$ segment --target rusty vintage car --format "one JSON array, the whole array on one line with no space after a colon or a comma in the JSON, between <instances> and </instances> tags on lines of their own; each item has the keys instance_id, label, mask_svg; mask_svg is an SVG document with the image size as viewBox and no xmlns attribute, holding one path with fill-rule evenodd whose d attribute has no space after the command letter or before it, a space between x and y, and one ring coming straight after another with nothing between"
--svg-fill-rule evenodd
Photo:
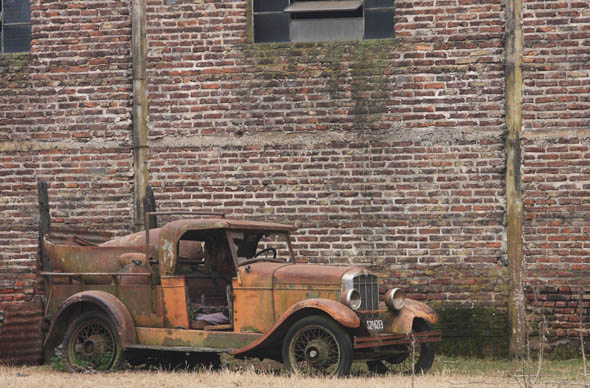
<instances>
[{"instance_id":1,"label":"rusty vintage car","mask_svg":"<svg viewBox=\"0 0 590 388\"><path fill-rule=\"evenodd\" d=\"M389 366L415 360L414 369L419 372L430 368L434 358L434 342L440 340L440 333L428 328L437 321L437 314L425 304L406 298L399 288L390 289L380 299L378 277L362 267L309 264L295 258L290 238L293 226L267 222L252 222L230 219L217 215L199 214L188 219L172 221L160 227L98 244L75 237L68 243L54 243L45 236L44 245L53 269L45 272L47 336L44 343L47 351L62 344L64 362L72 370L84 369L111 370L121 367L125 361L141 363L142 358L157 353L171 357L216 362L220 353L226 352L238 357L270 358L282 362L287 369L297 374L348 375L353 360L364 360L373 372L386 372Z\"/></svg>"}]
</instances>

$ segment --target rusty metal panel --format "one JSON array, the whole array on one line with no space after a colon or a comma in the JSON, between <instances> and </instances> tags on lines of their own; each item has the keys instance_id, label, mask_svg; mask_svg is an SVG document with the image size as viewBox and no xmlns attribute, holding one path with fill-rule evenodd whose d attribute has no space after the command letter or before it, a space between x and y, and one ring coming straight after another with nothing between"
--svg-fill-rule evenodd
<instances>
[{"instance_id":1,"label":"rusty metal panel","mask_svg":"<svg viewBox=\"0 0 590 388\"><path fill-rule=\"evenodd\" d=\"M146 233L143 231L116 238L113 239L100 244L100 246L106 247L110 246L129 247L144 247L145 245ZM157 242L159 238L160 228L150 229L150 241L153 248L157 248Z\"/></svg>"},{"instance_id":2,"label":"rusty metal panel","mask_svg":"<svg viewBox=\"0 0 590 388\"><path fill-rule=\"evenodd\" d=\"M290 307L299 302L310 299L322 298L336 301L340 299L340 285L331 286L325 285L319 285L311 287L299 286L294 286L287 288L274 288L274 320L279 319Z\"/></svg>"},{"instance_id":3,"label":"rusty metal panel","mask_svg":"<svg viewBox=\"0 0 590 388\"><path fill-rule=\"evenodd\" d=\"M288 266L290 264L282 263L258 262L238 267L239 286L244 287L254 287L273 288L273 282L274 272L278 269L284 266Z\"/></svg>"},{"instance_id":4,"label":"rusty metal panel","mask_svg":"<svg viewBox=\"0 0 590 388\"><path fill-rule=\"evenodd\" d=\"M169 222L162 228L165 232L168 238L172 240L179 240L185 232L192 230L221 229L249 230L272 231L293 231L297 229L294 226L290 225L267 222L248 221L224 219L194 219L180 220Z\"/></svg>"},{"instance_id":5,"label":"rusty metal panel","mask_svg":"<svg viewBox=\"0 0 590 388\"><path fill-rule=\"evenodd\" d=\"M421 318L434 325L438 320L438 315L426 304L410 299L406 298L404 307L399 312L393 312L387 308L384 302L379 303L378 318L383 321L386 333L387 332L398 334L408 334L412 332L412 326L415 318Z\"/></svg>"},{"instance_id":6,"label":"rusty metal panel","mask_svg":"<svg viewBox=\"0 0 590 388\"><path fill-rule=\"evenodd\" d=\"M234 330L237 332L263 333L271 327L273 323L273 303L272 298L273 294L271 288L262 289L262 288L251 289L240 287L234 280L234 300L233 304Z\"/></svg>"},{"instance_id":7,"label":"rusty metal panel","mask_svg":"<svg viewBox=\"0 0 590 388\"><path fill-rule=\"evenodd\" d=\"M50 239L55 242L60 243L64 243L72 240L72 236L78 236L92 243L99 244L112 238L113 234L109 232L98 231L94 231L86 229L79 229L60 225L52 224L51 226Z\"/></svg>"},{"instance_id":8,"label":"rusty metal panel","mask_svg":"<svg viewBox=\"0 0 590 388\"><path fill-rule=\"evenodd\" d=\"M312 264L295 264L278 268L274 273L274 284L277 285L286 284L309 285L318 285L323 284L336 285L340 286L341 279L344 274L352 268L348 266L331 266Z\"/></svg>"},{"instance_id":9,"label":"rusty metal panel","mask_svg":"<svg viewBox=\"0 0 590 388\"><path fill-rule=\"evenodd\" d=\"M141 253L144 247L122 247L118 246L108 247L65 245L61 245L55 244L49 240L45 240L44 245L54 270L58 272L81 273L94 273L101 272L110 273L119 272L123 266L120 259L123 254L130 253ZM113 279L109 276L85 276L84 281L90 284L110 284Z\"/></svg>"},{"instance_id":10,"label":"rusty metal panel","mask_svg":"<svg viewBox=\"0 0 590 388\"><path fill-rule=\"evenodd\" d=\"M41 331L42 309L40 300L36 300L31 302L17 302L0 304L0 360L9 363L38 363L42 361L42 335Z\"/></svg>"},{"instance_id":11,"label":"rusty metal panel","mask_svg":"<svg viewBox=\"0 0 590 388\"><path fill-rule=\"evenodd\" d=\"M141 347L160 348L176 348L181 347L188 352L192 348L209 349L219 351L228 351L245 346L253 342L261 336L260 334L210 331L201 330L164 329L139 327L136 329L138 342Z\"/></svg>"},{"instance_id":12,"label":"rusty metal panel","mask_svg":"<svg viewBox=\"0 0 590 388\"><path fill-rule=\"evenodd\" d=\"M165 324L167 327L178 328L189 328L189 323L187 303L187 298L185 278L182 276L163 276L161 279L161 287L163 295L164 319Z\"/></svg>"}]
</instances>

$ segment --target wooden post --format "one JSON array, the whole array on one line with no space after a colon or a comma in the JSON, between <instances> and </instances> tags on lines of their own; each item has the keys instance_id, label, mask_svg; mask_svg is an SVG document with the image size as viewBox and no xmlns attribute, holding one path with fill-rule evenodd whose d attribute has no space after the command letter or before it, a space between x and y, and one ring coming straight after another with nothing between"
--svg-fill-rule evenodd
<instances>
[{"instance_id":1,"label":"wooden post","mask_svg":"<svg viewBox=\"0 0 590 388\"><path fill-rule=\"evenodd\" d=\"M523 90L522 67L521 59L523 42L522 27L522 0L507 0L505 9L506 17L505 60L506 114L507 134L505 147L506 151L506 186L507 216L507 249L510 283L510 290L508 300L508 316L511 327L510 350L512 354L519 357L524 355L525 351L526 329L526 319L524 285L525 263L523 244L523 229L524 213L521 188L521 168L522 96Z\"/></svg>"},{"instance_id":2,"label":"wooden post","mask_svg":"<svg viewBox=\"0 0 590 388\"><path fill-rule=\"evenodd\" d=\"M147 126L147 116L148 112L147 97L146 65L147 57L146 17L146 0L132 0L132 46L133 68L133 136L134 168L134 229L138 231L144 228L143 203L145 197L149 179L147 162L149 153L147 135L148 131Z\"/></svg>"},{"instance_id":3,"label":"wooden post","mask_svg":"<svg viewBox=\"0 0 590 388\"><path fill-rule=\"evenodd\" d=\"M38 195L39 211L40 214L39 229L40 263L41 261L42 270L47 271L52 271L51 263L48 258L43 243L43 239L45 235L49 235L50 231L50 222L49 203L47 183L45 182L37 182Z\"/></svg>"}]
</instances>

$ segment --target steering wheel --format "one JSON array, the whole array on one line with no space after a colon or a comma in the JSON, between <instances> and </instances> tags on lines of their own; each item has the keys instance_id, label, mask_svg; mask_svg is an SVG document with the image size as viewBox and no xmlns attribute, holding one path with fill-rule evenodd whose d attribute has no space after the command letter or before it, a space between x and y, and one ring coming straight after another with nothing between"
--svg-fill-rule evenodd
<instances>
[{"instance_id":1,"label":"steering wheel","mask_svg":"<svg viewBox=\"0 0 590 388\"><path fill-rule=\"evenodd\" d=\"M262 250L256 253L253 257L254 258L256 258L262 254L270 252L272 252L273 256L272 259L276 259L277 255L277 250L274 248L271 247L263 249Z\"/></svg>"}]
</instances>

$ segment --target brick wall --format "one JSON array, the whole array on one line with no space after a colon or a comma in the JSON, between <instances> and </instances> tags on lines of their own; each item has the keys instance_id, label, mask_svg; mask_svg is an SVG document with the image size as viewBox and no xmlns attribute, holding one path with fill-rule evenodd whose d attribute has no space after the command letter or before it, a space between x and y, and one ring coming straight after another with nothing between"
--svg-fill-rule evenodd
<instances>
[{"instance_id":1,"label":"brick wall","mask_svg":"<svg viewBox=\"0 0 590 388\"><path fill-rule=\"evenodd\" d=\"M34 193L29 194L30 189L34 188L33 171L30 154L14 152L11 142L28 139L28 130L34 119L26 113L34 96L32 89L33 81L30 55L16 54L0 55L0 150L0 212L2 219L0 223L0 358L4 360L36 362L40 359L41 340L39 329L41 310L33 298L37 288L36 263L36 228L34 220L35 208L29 204L36 198ZM23 344L29 345L29 351L21 351Z\"/></svg>"},{"instance_id":2,"label":"brick wall","mask_svg":"<svg viewBox=\"0 0 590 388\"><path fill-rule=\"evenodd\" d=\"M300 227L294 244L298 254L316 262L365 264L381 273L384 287L401 284L412 297L429 301L445 316L445 333L458 338L479 331L483 342L492 334L479 326L461 331L456 321L477 314L504 318L507 291L505 213L504 6L502 0L396 1L395 39L354 42L252 44L248 1L180 1L168 6L161 0L148 0L149 175L160 210L222 209L238 217L293 223ZM131 25L129 2L88 0L44 2L32 1L33 39L30 55L0 56L0 176L0 209L6 221L0 224L0 269L0 301L30 299L38 287L34 278L37 244L36 181L48 181L53 225L120 234L133 230L133 165L131 147ZM525 45L524 124L526 144L523 154L523 174L526 209L525 237L530 286L584 288L582 276L545 277L545 257L562 273L575 275L583 263L584 219L583 215L585 142L568 131L588 129L588 51L589 15L585 1L526 1L524 16ZM544 291L530 292L533 310ZM555 235L568 238L545 247ZM561 197L571 186L576 195ZM567 322L556 315L555 326ZM555 200L560 211L549 210Z\"/></svg>"},{"instance_id":3,"label":"brick wall","mask_svg":"<svg viewBox=\"0 0 590 388\"><path fill-rule=\"evenodd\" d=\"M523 134L525 138L523 157L523 187L525 206L525 253L527 264L527 273L529 312L533 314L531 326L536 327L544 320L548 323L547 335L553 343L572 343L579 337L580 329L589 330L588 322L580 326L580 313L587 316L587 296L590 265L588 232L590 225L590 181L588 177L589 168L590 92L590 3L579 1L526 1L523 13L524 52Z\"/></svg>"},{"instance_id":4,"label":"brick wall","mask_svg":"<svg viewBox=\"0 0 590 388\"><path fill-rule=\"evenodd\" d=\"M182 2L170 7L154 0L148 10L150 133L150 177L159 207L168 210L222 208L238 217L292 222L300 228L294 245L299 255L316 262L365 264L381 273L384 288L400 284L413 297L427 300L440 310L479 307L504 312L507 288L504 216L504 131L503 8L501 0L475 4L396 1L396 39L351 43L251 44L247 22L249 16L246 2ZM449 336L459 338L466 336L449 313Z\"/></svg>"},{"instance_id":5,"label":"brick wall","mask_svg":"<svg viewBox=\"0 0 590 388\"><path fill-rule=\"evenodd\" d=\"M41 289L37 278L38 216L36 181L49 182L52 223L54 229L72 227L117 233L131 230L133 181L131 149L131 91L130 20L127 3L119 1L69 1L49 2L31 1L33 42L30 55L12 54L0 56L0 210L2 217L0 224L0 311L5 312L2 333L2 358L17 361L37 361L41 358L39 322L42 310L32 297ZM22 331L14 328L13 324L23 329L30 340L25 350L22 340ZM11 314L8 305L19 304L21 313ZM37 348L36 354L28 345Z\"/></svg>"}]
</instances>

